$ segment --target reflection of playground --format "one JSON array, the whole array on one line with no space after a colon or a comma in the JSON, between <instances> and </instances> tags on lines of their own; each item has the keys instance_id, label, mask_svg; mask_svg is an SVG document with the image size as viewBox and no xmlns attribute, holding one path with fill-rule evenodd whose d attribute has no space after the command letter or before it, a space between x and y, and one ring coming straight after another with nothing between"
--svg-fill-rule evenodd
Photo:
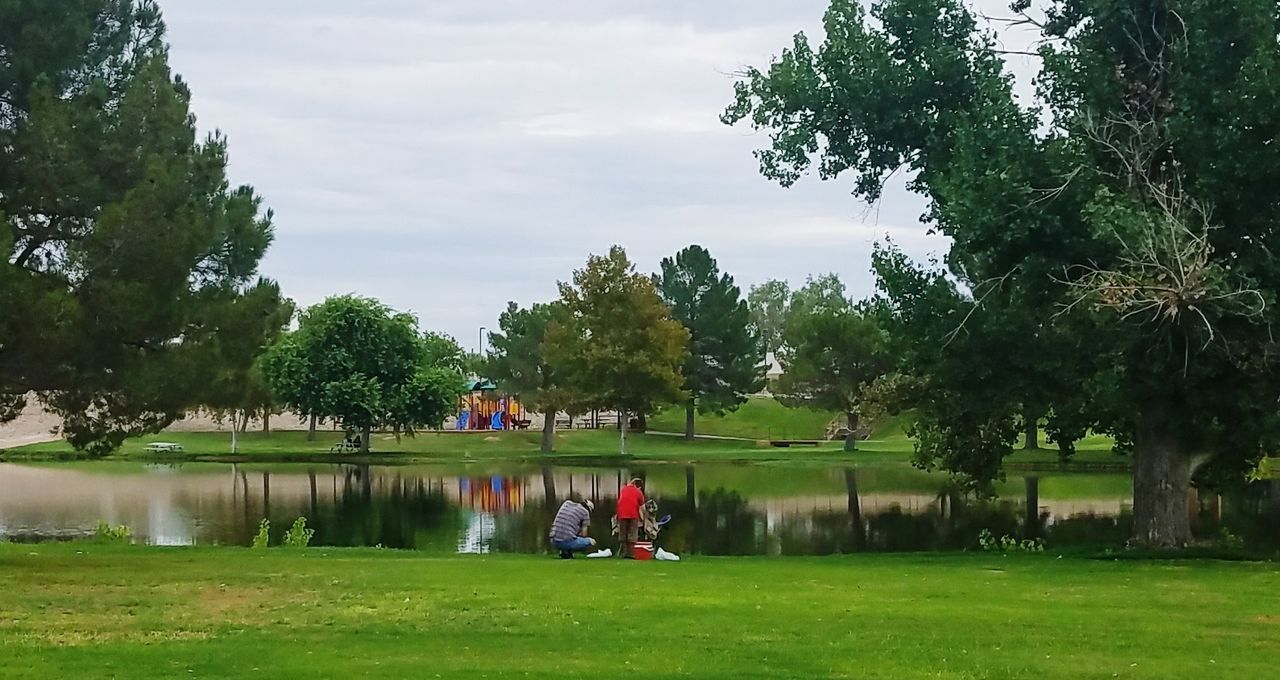
<instances>
[{"instance_id":1,"label":"reflection of playground","mask_svg":"<svg viewBox=\"0 0 1280 680\"><path fill-rule=\"evenodd\" d=\"M317 530L317 545L365 545L470 552L543 550L554 506L571 494L597 502L592 534L605 538L618 487L631 476L645 476L643 469L527 467L518 474L480 474L445 469L356 466L280 466L270 471L239 466L135 467L121 474L101 474L80 469L0 464L0 535L16 538L56 538L89 534L98 520L129 525L140 539L163 544L217 543L247 545L260 518L269 517L277 534L301 515ZM865 550L913 550L970 547L981 529L1013 535L1042 536L1055 541L1124 541L1130 504L1128 495L1085 499L1040 497L1037 477L1026 477L1023 495L991 501L976 501L942 489L935 493L882 490L860 492L855 470L830 470L814 483L825 491L752 498L719 481L737 473L732 467L650 467L648 491L674 519L663 536L673 551L713 554L816 554ZM1273 480L1236 496L1196 498L1196 523L1202 535L1211 535L1227 523L1238 536L1273 542L1280 517L1280 480ZM768 470L769 487L807 479L801 472ZM846 492L833 494L832 481Z\"/></svg>"}]
</instances>

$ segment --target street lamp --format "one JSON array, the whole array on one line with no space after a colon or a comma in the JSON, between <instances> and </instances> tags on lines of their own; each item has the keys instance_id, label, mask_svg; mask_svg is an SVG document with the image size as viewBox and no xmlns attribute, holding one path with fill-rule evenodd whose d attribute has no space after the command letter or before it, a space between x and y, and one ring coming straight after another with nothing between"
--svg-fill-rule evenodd
<instances>
[{"instance_id":1,"label":"street lamp","mask_svg":"<svg viewBox=\"0 0 1280 680\"><path fill-rule=\"evenodd\" d=\"M484 355L484 334L487 329L484 327L480 327L479 332L478 352L478 356L483 357Z\"/></svg>"}]
</instances>

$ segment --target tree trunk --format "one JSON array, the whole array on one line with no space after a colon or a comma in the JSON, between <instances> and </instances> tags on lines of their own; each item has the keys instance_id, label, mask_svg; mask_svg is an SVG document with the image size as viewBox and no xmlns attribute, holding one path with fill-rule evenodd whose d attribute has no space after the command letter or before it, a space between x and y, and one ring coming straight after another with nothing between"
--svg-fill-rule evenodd
<instances>
[{"instance_id":1,"label":"tree trunk","mask_svg":"<svg viewBox=\"0 0 1280 680\"><path fill-rule=\"evenodd\" d=\"M1134 514L1133 541L1139 545L1152 548L1168 548L1183 547L1192 540L1188 510L1188 490L1190 483L1190 460L1176 433L1176 427L1172 418L1166 417L1157 406L1152 411L1140 415L1134 443L1134 475L1133 480Z\"/></svg>"},{"instance_id":2,"label":"tree trunk","mask_svg":"<svg viewBox=\"0 0 1280 680\"><path fill-rule=\"evenodd\" d=\"M1023 450L1034 450L1039 449L1038 428L1039 415L1028 410L1024 415L1025 438Z\"/></svg>"},{"instance_id":3,"label":"tree trunk","mask_svg":"<svg viewBox=\"0 0 1280 680\"><path fill-rule=\"evenodd\" d=\"M270 471L263 471L263 513L265 519L270 516Z\"/></svg>"},{"instance_id":4,"label":"tree trunk","mask_svg":"<svg viewBox=\"0 0 1280 680\"><path fill-rule=\"evenodd\" d=\"M544 421L541 438L540 451L545 454L553 453L554 449L554 443L556 412L553 411L544 415Z\"/></svg>"},{"instance_id":5,"label":"tree trunk","mask_svg":"<svg viewBox=\"0 0 1280 680\"><path fill-rule=\"evenodd\" d=\"M263 433L269 435L271 431L270 426L271 412L268 410L264 410L263 417Z\"/></svg>"},{"instance_id":6,"label":"tree trunk","mask_svg":"<svg viewBox=\"0 0 1280 680\"><path fill-rule=\"evenodd\" d=\"M318 421L316 414L311 414L309 421L309 426L307 438L307 441L315 441L316 437L317 419Z\"/></svg>"},{"instance_id":7,"label":"tree trunk","mask_svg":"<svg viewBox=\"0 0 1280 680\"><path fill-rule=\"evenodd\" d=\"M364 454L369 454L371 447L371 426L366 426L362 429L361 442L361 452Z\"/></svg>"},{"instance_id":8,"label":"tree trunk","mask_svg":"<svg viewBox=\"0 0 1280 680\"><path fill-rule=\"evenodd\" d=\"M315 470L308 470L310 498L310 507L311 515L309 519L314 523L318 515L318 498Z\"/></svg>"},{"instance_id":9,"label":"tree trunk","mask_svg":"<svg viewBox=\"0 0 1280 680\"><path fill-rule=\"evenodd\" d=\"M619 412L620 451L620 455L627 456L627 442L628 420L628 414L625 410Z\"/></svg>"},{"instance_id":10,"label":"tree trunk","mask_svg":"<svg viewBox=\"0 0 1280 680\"><path fill-rule=\"evenodd\" d=\"M233 420L231 431L231 452L233 455L238 453L238 435L237 418L233 412L232 416Z\"/></svg>"},{"instance_id":11,"label":"tree trunk","mask_svg":"<svg viewBox=\"0 0 1280 680\"><path fill-rule=\"evenodd\" d=\"M647 432L647 413L642 412L637 415L637 427L636 429L637 433L643 433Z\"/></svg>"},{"instance_id":12,"label":"tree trunk","mask_svg":"<svg viewBox=\"0 0 1280 680\"><path fill-rule=\"evenodd\" d=\"M686 404L685 437L686 441L694 441L696 436L695 425L695 403L694 399L690 399Z\"/></svg>"},{"instance_id":13,"label":"tree trunk","mask_svg":"<svg viewBox=\"0 0 1280 680\"><path fill-rule=\"evenodd\" d=\"M850 517L851 538L853 551L861 551L865 548L866 534L860 507L860 498L858 489L855 469L848 467L844 470L848 497L848 509Z\"/></svg>"},{"instance_id":14,"label":"tree trunk","mask_svg":"<svg viewBox=\"0 0 1280 680\"><path fill-rule=\"evenodd\" d=\"M1040 526L1039 505L1038 486L1039 478L1035 476L1028 476L1024 478L1025 492L1025 516L1023 538L1032 539L1040 536Z\"/></svg>"},{"instance_id":15,"label":"tree trunk","mask_svg":"<svg viewBox=\"0 0 1280 680\"><path fill-rule=\"evenodd\" d=\"M691 465L686 465L685 469L686 485L686 501L691 511L696 510L696 497L695 468Z\"/></svg>"},{"instance_id":16,"label":"tree trunk","mask_svg":"<svg viewBox=\"0 0 1280 680\"><path fill-rule=\"evenodd\" d=\"M857 430L859 423L859 416L856 412L850 411L846 413L848 433L845 438L844 442L843 451L850 452L856 450Z\"/></svg>"},{"instance_id":17,"label":"tree trunk","mask_svg":"<svg viewBox=\"0 0 1280 680\"><path fill-rule=\"evenodd\" d=\"M251 416L249 410L245 410L243 413L243 419L239 423L240 434L246 434L248 430L248 426Z\"/></svg>"},{"instance_id":18,"label":"tree trunk","mask_svg":"<svg viewBox=\"0 0 1280 680\"><path fill-rule=\"evenodd\" d=\"M553 509L558 507L557 498L553 473L550 465L543 464L541 468L541 472L544 489L544 496L547 507Z\"/></svg>"}]
</instances>

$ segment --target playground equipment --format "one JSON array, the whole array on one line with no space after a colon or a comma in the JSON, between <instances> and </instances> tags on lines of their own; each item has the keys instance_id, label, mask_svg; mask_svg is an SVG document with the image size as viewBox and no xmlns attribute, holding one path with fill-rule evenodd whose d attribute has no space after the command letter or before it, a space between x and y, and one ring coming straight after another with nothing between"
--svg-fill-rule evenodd
<instances>
[{"instance_id":1,"label":"playground equipment","mask_svg":"<svg viewBox=\"0 0 1280 680\"><path fill-rule=\"evenodd\" d=\"M469 383L467 393L463 395L460 401L456 428L461 431L468 430L491 430L526 429L529 424L525 410L517 396L502 393L496 384L487 380L480 380Z\"/></svg>"}]
</instances>

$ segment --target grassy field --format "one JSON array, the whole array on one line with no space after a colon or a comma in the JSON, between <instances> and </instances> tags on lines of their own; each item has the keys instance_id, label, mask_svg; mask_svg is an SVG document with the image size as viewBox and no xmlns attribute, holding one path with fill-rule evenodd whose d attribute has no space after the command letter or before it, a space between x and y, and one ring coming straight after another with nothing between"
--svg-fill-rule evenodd
<instances>
[{"instance_id":1,"label":"grassy field","mask_svg":"<svg viewBox=\"0 0 1280 680\"><path fill-rule=\"evenodd\" d=\"M707 414L698 414L695 423L696 434L703 435L757 439L820 439L825 437L827 426L838 414L801 408L787 408L771 397L751 397L737 410L723 415ZM671 408L649 418L649 428L654 431L677 433L683 433L685 429L685 412L683 408Z\"/></svg>"},{"instance_id":2,"label":"grassy field","mask_svg":"<svg viewBox=\"0 0 1280 680\"><path fill-rule=\"evenodd\" d=\"M824 443L816 447L773 448L764 441L702 439L688 443L680 437L654 433L628 436L631 460L674 461L738 461L816 464L907 464L914 444L898 429L859 443L859 451L844 453L839 443ZM425 433L396 440L391 434L375 434L372 462L411 462L546 459L539 451L540 432L490 432L486 433ZM127 441L113 458L119 460L222 460L230 458L230 435L225 432L166 432ZM269 461L315 461L362 460L359 456L330 453L331 447L343 437L337 432L319 432L315 442L307 442L305 432L251 432L240 437L238 450L242 458ZM605 462L618 454L618 432L610 430L590 431L577 430L558 433L554 459L592 459ZM64 440L0 450L0 460L73 460L79 457ZM1042 449L1028 452L1018 451L1006 460L1013 466L1057 466L1057 450ZM1082 448L1074 460L1083 465L1102 463L1123 465L1127 459L1113 455L1107 447ZM172 442L184 445L182 454L147 452L146 445L153 442Z\"/></svg>"},{"instance_id":3,"label":"grassy field","mask_svg":"<svg viewBox=\"0 0 1280 680\"><path fill-rule=\"evenodd\" d=\"M397 440L390 434L374 434L373 457L393 458L404 461L514 459L541 458L538 432L482 432L478 433L425 433ZM659 434L632 435L628 437L629 452L636 459L671 460L798 460L839 461L848 459L837 444L791 449L775 449L764 442L729 440L701 440L687 442L678 437ZM121 458L173 459L226 456L230 453L230 435L224 432L167 432L128 441L114 457ZM342 439L341 433L319 432L315 442L307 442L305 432L275 432L270 434L250 433L241 436L238 449L241 454L253 458L282 460L349 459L354 456L330 453L331 446ZM618 454L618 432L611 430L589 431L564 431L557 435L555 458L607 458ZM15 448L0 453L0 459L71 458L75 454L67 443L58 441ZM172 442L182 444L185 450L182 454L157 454L146 452L146 445L152 442ZM893 457L904 459L899 450Z\"/></svg>"},{"instance_id":4,"label":"grassy field","mask_svg":"<svg viewBox=\"0 0 1280 680\"><path fill-rule=\"evenodd\" d=\"M65 543L61 545L0 545L0 575L6 595L0 607L0 664L8 678L95 677L659 677L1070 678L1269 677L1280 654L1280 573L1268 563L1101 561L1050 556L930 555L815 558L693 558L677 563L646 563L524 556L426 557L417 554L377 550L201 548L169 549Z\"/></svg>"}]
</instances>

